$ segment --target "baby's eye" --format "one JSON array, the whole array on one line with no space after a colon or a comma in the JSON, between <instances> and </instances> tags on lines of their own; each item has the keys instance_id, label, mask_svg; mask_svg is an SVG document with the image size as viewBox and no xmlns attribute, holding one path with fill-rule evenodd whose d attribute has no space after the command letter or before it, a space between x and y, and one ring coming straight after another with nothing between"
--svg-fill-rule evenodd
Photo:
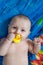
<instances>
[{"instance_id":1,"label":"baby's eye","mask_svg":"<svg viewBox=\"0 0 43 65\"><path fill-rule=\"evenodd\" d=\"M23 29L20 31L25 32L25 30Z\"/></svg>"},{"instance_id":2,"label":"baby's eye","mask_svg":"<svg viewBox=\"0 0 43 65\"><path fill-rule=\"evenodd\" d=\"M15 29L17 29L17 27L12 27Z\"/></svg>"}]
</instances>

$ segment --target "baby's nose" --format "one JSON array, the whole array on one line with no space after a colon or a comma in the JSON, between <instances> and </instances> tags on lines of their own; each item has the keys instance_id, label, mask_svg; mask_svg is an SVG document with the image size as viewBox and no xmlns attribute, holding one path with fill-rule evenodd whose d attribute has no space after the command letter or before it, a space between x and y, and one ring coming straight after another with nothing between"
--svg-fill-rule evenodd
<instances>
[{"instance_id":1,"label":"baby's nose","mask_svg":"<svg viewBox=\"0 0 43 65\"><path fill-rule=\"evenodd\" d=\"M18 34L20 34L20 30L19 29L15 32Z\"/></svg>"}]
</instances>

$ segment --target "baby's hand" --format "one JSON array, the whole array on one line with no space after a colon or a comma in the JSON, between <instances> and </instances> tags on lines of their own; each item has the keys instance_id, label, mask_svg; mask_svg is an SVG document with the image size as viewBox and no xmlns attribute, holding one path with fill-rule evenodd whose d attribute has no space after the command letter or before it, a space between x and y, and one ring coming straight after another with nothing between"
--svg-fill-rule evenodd
<instances>
[{"instance_id":1,"label":"baby's hand","mask_svg":"<svg viewBox=\"0 0 43 65\"><path fill-rule=\"evenodd\" d=\"M36 54L40 51L41 47L41 39L39 38L35 38L33 42L34 44L34 53Z\"/></svg>"},{"instance_id":2,"label":"baby's hand","mask_svg":"<svg viewBox=\"0 0 43 65\"><path fill-rule=\"evenodd\" d=\"M9 35L8 33L7 39L12 42L13 38L15 38L15 34L11 33Z\"/></svg>"},{"instance_id":3,"label":"baby's hand","mask_svg":"<svg viewBox=\"0 0 43 65\"><path fill-rule=\"evenodd\" d=\"M39 38L35 38L34 41L35 44L40 44L41 43L41 39Z\"/></svg>"}]
</instances>

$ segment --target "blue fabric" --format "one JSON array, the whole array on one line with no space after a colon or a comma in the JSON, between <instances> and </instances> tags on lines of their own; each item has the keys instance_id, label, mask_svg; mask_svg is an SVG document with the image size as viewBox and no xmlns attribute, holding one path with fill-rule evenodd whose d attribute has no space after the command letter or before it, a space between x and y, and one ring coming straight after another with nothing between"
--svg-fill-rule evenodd
<instances>
[{"instance_id":1,"label":"blue fabric","mask_svg":"<svg viewBox=\"0 0 43 65\"><path fill-rule=\"evenodd\" d=\"M0 65L2 65L3 57L4 56L0 56Z\"/></svg>"},{"instance_id":2,"label":"blue fabric","mask_svg":"<svg viewBox=\"0 0 43 65\"><path fill-rule=\"evenodd\" d=\"M0 38L2 38L6 36L8 31L7 30L8 29L8 25L11 20L12 17L19 14L22 14L29 17L32 23L31 34L27 37L33 40L34 39L34 37L36 37L42 34L43 34L43 0L0 0ZM40 25L40 22L39 23L37 23L38 21L42 21ZM0 65L2 64L0 63ZM41 19L41 20L40 19ZM32 56L32 55L31 55ZM32 58L31 59L32 59ZM0 61L1 62L1 61Z\"/></svg>"}]
</instances>

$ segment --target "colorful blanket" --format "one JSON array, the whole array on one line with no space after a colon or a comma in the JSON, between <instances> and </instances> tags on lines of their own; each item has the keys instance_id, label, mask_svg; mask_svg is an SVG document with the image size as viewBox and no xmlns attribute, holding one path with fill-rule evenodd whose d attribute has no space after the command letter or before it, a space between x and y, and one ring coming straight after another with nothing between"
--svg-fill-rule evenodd
<instances>
[{"instance_id":1,"label":"colorful blanket","mask_svg":"<svg viewBox=\"0 0 43 65\"><path fill-rule=\"evenodd\" d=\"M41 35L42 33L43 35L43 0L0 0L0 38L6 37L8 32L7 28L8 30L8 25L11 20L13 16L20 14L22 14L30 18L32 24L31 33L28 37L29 38L33 40L34 38ZM37 65L33 63L37 62L35 63L39 62L40 63L40 62L43 63L43 62L42 62L38 59L39 60L36 60L37 56L39 58L39 56L43 56L43 55L37 54L39 55L33 55L30 53L29 52L28 57L31 59L29 60L31 64L30 65L32 64L35 65ZM43 44L41 44L41 48L42 50L40 51L41 53L43 49ZM2 62L2 56L0 59L0 65L2 65L1 62L2 64L1 60ZM38 64L40 65L42 64ZM33 60L34 60L34 61L33 62ZM31 63L31 61L32 61L32 62ZM43 54L43 53L42 53L42 54Z\"/></svg>"}]
</instances>

